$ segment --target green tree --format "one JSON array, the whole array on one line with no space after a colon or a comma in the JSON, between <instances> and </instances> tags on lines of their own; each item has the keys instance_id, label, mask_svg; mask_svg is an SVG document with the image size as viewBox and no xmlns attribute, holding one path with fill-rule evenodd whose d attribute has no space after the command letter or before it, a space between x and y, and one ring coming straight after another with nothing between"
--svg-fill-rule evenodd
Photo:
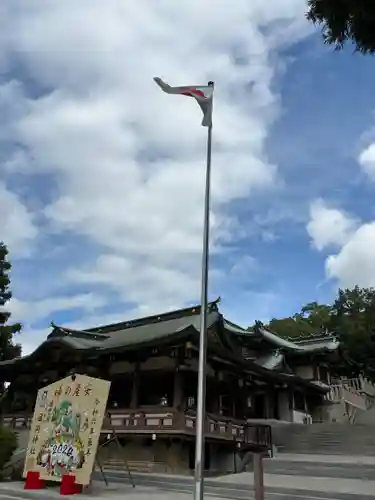
<instances>
[{"instance_id":1,"label":"green tree","mask_svg":"<svg viewBox=\"0 0 375 500\"><path fill-rule=\"evenodd\" d=\"M319 333L314 329L302 315L297 314L292 317L283 318L279 319L273 318L267 326L271 331L284 338L292 338L290 339L306 336Z\"/></svg>"},{"instance_id":2,"label":"green tree","mask_svg":"<svg viewBox=\"0 0 375 500\"><path fill-rule=\"evenodd\" d=\"M371 378L375 378L375 290L371 288L362 288L356 287L352 289L339 290L338 295L332 307L332 313L330 317L330 329L340 340L342 351L348 359L353 361Z\"/></svg>"},{"instance_id":3,"label":"green tree","mask_svg":"<svg viewBox=\"0 0 375 500\"><path fill-rule=\"evenodd\" d=\"M11 264L8 259L8 250L4 243L0 241L0 361L11 359L20 355L21 350L20 345L14 343L14 335L21 331L21 324L17 323L9 323L11 315L6 309L6 305L12 295L10 289L10 278Z\"/></svg>"},{"instance_id":4,"label":"green tree","mask_svg":"<svg viewBox=\"0 0 375 500\"><path fill-rule=\"evenodd\" d=\"M312 22L322 26L322 30L325 43L332 44L338 49L341 49L347 41L352 42L356 50L362 53L373 53L375 50L375 2L372 0L308 0L308 6L307 19Z\"/></svg>"},{"instance_id":5,"label":"green tree","mask_svg":"<svg viewBox=\"0 0 375 500\"><path fill-rule=\"evenodd\" d=\"M325 333L329 322L331 307L326 305L319 304L316 302L311 302L302 307L300 312L293 315L294 316L279 319L273 318L267 326L270 330L284 338L296 338L303 337Z\"/></svg>"},{"instance_id":6,"label":"green tree","mask_svg":"<svg viewBox=\"0 0 375 500\"><path fill-rule=\"evenodd\" d=\"M337 370L350 376L362 371L369 377L375 380L375 288L361 288L357 286L352 289L340 289L332 305L327 305L311 302L302 307L301 311L290 317L278 319L272 319L266 327L283 338L293 338L330 333L339 338L341 355L337 361Z\"/></svg>"},{"instance_id":7,"label":"green tree","mask_svg":"<svg viewBox=\"0 0 375 500\"><path fill-rule=\"evenodd\" d=\"M329 326L331 315L331 306L315 302L311 302L302 307L300 315L304 321L308 323L312 330L312 333L318 331L322 333L326 331Z\"/></svg>"}]
</instances>

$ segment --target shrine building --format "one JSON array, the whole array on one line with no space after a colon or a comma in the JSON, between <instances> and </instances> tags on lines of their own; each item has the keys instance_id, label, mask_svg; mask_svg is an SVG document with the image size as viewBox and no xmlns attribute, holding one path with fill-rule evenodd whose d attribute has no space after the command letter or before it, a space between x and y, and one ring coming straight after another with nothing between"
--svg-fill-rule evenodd
<instances>
[{"instance_id":1,"label":"shrine building","mask_svg":"<svg viewBox=\"0 0 375 500\"><path fill-rule=\"evenodd\" d=\"M82 330L75 330L55 325L47 338L32 354L9 361L0 362L0 381L10 383L2 399L1 408L4 422L19 430L27 428L30 423L38 389L73 373L80 373L112 381L106 417L102 430L103 440L114 428L124 447L124 453L133 469L164 472L189 473L194 467L200 310L197 306L139 319ZM339 343L334 337L327 335L294 341L283 339L262 326L247 330L227 320L220 312L217 300L209 304L208 327L205 470L212 472L234 472L243 469L245 456L256 449L272 450L272 423L278 422L307 424L328 419L332 402L329 398L332 375L329 363L339 355ZM114 466L120 459L118 450L107 446L106 464Z\"/></svg>"}]
</instances>

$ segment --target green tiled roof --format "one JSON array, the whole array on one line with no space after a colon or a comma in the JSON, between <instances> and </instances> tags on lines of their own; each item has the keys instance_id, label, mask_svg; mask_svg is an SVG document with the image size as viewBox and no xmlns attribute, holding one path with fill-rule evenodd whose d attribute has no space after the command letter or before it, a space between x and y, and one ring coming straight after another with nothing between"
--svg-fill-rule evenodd
<instances>
[{"instance_id":1,"label":"green tiled roof","mask_svg":"<svg viewBox=\"0 0 375 500\"><path fill-rule=\"evenodd\" d=\"M128 348L139 345L151 343L172 338L190 329L199 332L200 322L200 314L194 314L194 315L178 317L165 320L161 315L160 320L135 326L130 321L128 327L124 327L121 323L121 328L113 330L104 334L98 332L86 331L76 331L58 326L49 336L49 340L55 340L60 339L69 344L76 349L83 350L87 349L104 351L121 348ZM208 314L208 327L220 320L220 314L214 310Z\"/></svg>"},{"instance_id":2,"label":"green tiled roof","mask_svg":"<svg viewBox=\"0 0 375 500\"><path fill-rule=\"evenodd\" d=\"M30 355L8 361L0 362L0 370L31 360L40 350L55 345L64 345L86 354L129 349L144 345L171 341L189 333L198 335L200 327L200 307L195 307L151 317L87 330L75 330L68 328L56 326L46 340ZM207 319L209 327L221 320L221 316L216 307L211 304Z\"/></svg>"},{"instance_id":3,"label":"green tiled roof","mask_svg":"<svg viewBox=\"0 0 375 500\"><path fill-rule=\"evenodd\" d=\"M303 354L316 353L326 351L334 351L338 348L339 344L338 340L331 336L319 336L319 338L311 338L303 340L294 341L290 339L286 339L278 335L263 327L256 331L252 329L248 330L241 329L240 327L236 327L232 324L232 331L245 339L257 341L258 340L264 340L275 347L294 354Z\"/></svg>"},{"instance_id":4,"label":"green tiled roof","mask_svg":"<svg viewBox=\"0 0 375 500\"><path fill-rule=\"evenodd\" d=\"M325 336L313 337L296 341L295 342L296 345L302 347L307 352L335 351L339 347L339 343L338 339L332 336L328 335L323 335Z\"/></svg>"},{"instance_id":5,"label":"green tiled roof","mask_svg":"<svg viewBox=\"0 0 375 500\"><path fill-rule=\"evenodd\" d=\"M95 356L101 353L132 349L149 345L157 345L189 337L198 341L200 326L200 307L196 306L172 312L115 324L102 326L85 330L75 330L63 327L54 326L53 331L43 343L30 355L20 358L0 363L0 372L16 371L24 365L27 369L34 356L50 346L64 345L89 356ZM243 364L244 368L263 374L267 378L274 378L284 360L283 352L305 353L314 351L313 344L294 343L277 336L265 329L261 329L257 332L248 331L222 317L218 309L217 302L209 304L208 321L208 326L219 325L216 329L221 341L221 345L209 343L209 348L214 350L219 356L238 364ZM256 339L260 336L270 344L270 354L264 353L259 360L247 360L242 357L239 338L251 338ZM277 376L290 378L294 376L278 373ZM315 349L322 349L321 345L316 344Z\"/></svg>"},{"instance_id":6,"label":"green tiled roof","mask_svg":"<svg viewBox=\"0 0 375 500\"><path fill-rule=\"evenodd\" d=\"M278 351L270 353L271 354L265 355L255 360L254 362L260 366L269 370L276 370L282 367L284 363L285 359L285 357L283 353L279 351Z\"/></svg>"},{"instance_id":7,"label":"green tiled roof","mask_svg":"<svg viewBox=\"0 0 375 500\"><path fill-rule=\"evenodd\" d=\"M139 326L133 326L107 334L107 339L101 343L99 349L104 350L117 348L134 346L139 344L150 343L157 341L170 339L190 329L198 334L200 327L200 315L196 314L191 316L172 319ZM212 312L208 314L208 326L210 327L220 319L219 312Z\"/></svg>"}]
</instances>

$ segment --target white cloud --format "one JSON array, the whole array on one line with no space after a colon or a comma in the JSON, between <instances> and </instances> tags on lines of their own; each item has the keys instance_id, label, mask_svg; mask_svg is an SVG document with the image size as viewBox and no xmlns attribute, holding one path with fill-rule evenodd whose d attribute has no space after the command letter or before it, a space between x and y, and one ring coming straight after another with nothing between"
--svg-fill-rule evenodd
<instances>
[{"instance_id":1,"label":"white cloud","mask_svg":"<svg viewBox=\"0 0 375 500\"><path fill-rule=\"evenodd\" d=\"M0 65L5 75L15 57L22 71L18 77L25 88L21 98L13 100L13 111L6 134L20 147L4 162L7 174L41 175L55 186L57 196L43 209L50 225L49 230L86 238L98 247L98 256L83 269L77 269L73 254L68 277L76 283L103 284L106 290L115 289L123 301L134 303L140 308L163 309L199 297L199 284L206 131L200 127L200 109L191 99L164 95L154 84L151 77L159 75L172 84L204 83L211 78L216 82L214 118L212 248L216 252L233 239L236 222L228 213L229 202L248 197L253 190L271 187L277 176L277 168L269 163L264 152L264 142L278 110L278 99L271 87L279 61L274 51L311 32L304 18L305 5L299 0L238 0L232 5L223 0L193 0L189 2L141 0L80 0L3 0L0 21Z\"/></svg>"},{"instance_id":2,"label":"white cloud","mask_svg":"<svg viewBox=\"0 0 375 500\"><path fill-rule=\"evenodd\" d=\"M51 332L51 327L46 328L35 330L31 329L24 333L22 333L16 336L15 340L17 343L21 343L22 347L22 356L28 355L34 352L37 347L44 341Z\"/></svg>"},{"instance_id":3,"label":"white cloud","mask_svg":"<svg viewBox=\"0 0 375 500\"><path fill-rule=\"evenodd\" d=\"M316 249L321 251L332 245L338 248L337 253L328 256L325 261L325 269L327 277L335 279L340 287L353 287L357 285L363 287L375 287L375 255L373 251L375 244L375 222L364 223L341 210L327 207L323 200L317 200L311 204L310 215L310 220L306 227Z\"/></svg>"},{"instance_id":4,"label":"white cloud","mask_svg":"<svg viewBox=\"0 0 375 500\"><path fill-rule=\"evenodd\" d=\"M338 279L342 287L353 287L357 285L364 287L375 287L375 255L373 250L375 247L375 222L371 222L363 225L357 230L346 244L344 244L338 254L329 256L326 261L326 270L328 276Z\"/></svg>"},{"instance_id":5,"label":"white cloud","mask_svg":"<svg viewBox=\"0 0 375 500\"><path fill-rule=\"evenodd\" d=\"M332 245L337 246L341 246L348 241L355 231L359 224L358 220L350 216L341 210L327 206L323 200L319 199L312 202L310 206L310 219L307 225L307 231L315 248L320 251Z\"/></svg>"},{"instance_id":6,"label":"white cloud","mask_svg":"<svg viewBox=\"0 0 375 500\"><path fill-rule=\"evenodd\" d=\"M375 255L373 250L375 245L375 221L365 222L360 225L358 220L354 222L352 218L346 214L346 225L349 229L349 237L343 239L340 250L337 254L329 256L326 260L325 267L327 276L338 280L339 284L343 287L353 287L357 285L364 287L375 287ZM358 158L358 162L364 171L371 180L375 181L375 142L365 147ZM357 228L353 230L356 224Z\"/></svg>"},{"instance_id":7,"label":"white cloud","mask_svg":"<svg viewBox=\"0 0 375 500\"><path fill-rule=\"evenodd\" d=\"M327 277L336 280L340 287L353 287L357 285L363 287L375 287L375 255L373 251L375 244L375 221L363 222L342 210L330 208L321 199L312 203L310 211L310 220L307 226L307 230L313 241L314 246L320 251L331 245L338 247L337 253L328 256L325 261L325 270ZM365 147L358 157L358 162L364 172L371 180L375 181L375 142Z\"/></svg>"},{"instance_id":8,"label":"white cloud","mask_svg":"<svg viewBox=\"0 0 375 500\"><path fill-rule=\"evenodd\" d=\"M363 170L368 176L371 180L375 181L375 142L364 149L359 156L358 161Z\"/></svg>"},{"instance_id":9,"label":"white cloud","mask_svg":"<svg viewBox=\"0 0 375 500\"><path fill-rule=\"evenodd\" d=\"M52 313L70 310L79 309L92 314L95 310L97 308L101 307L107 303L107 300L91 293L77 295L46 298L41 300L36 300L31 302L19 300L16 298L12 298L7 309L12 313L12 320L21 322L23 323L32 324Z\"/></svg>"},{"instance_id":10,"label":"white cloud","mask_svg":"<svg viewBox=\"0 0 375 500\"><path fill-rule=\"evenodd\" d=\"M87 293L68 296L56 296L39 300L28 301L16 299L14 296L4 308L11 313L12 321L21 323L23 327L21 334L16 336L15 341L22 343L22 354L27 355L34 351L39 344L44 341L51 332L51 328L45 319L52 314L60 313L64 311L81 311L83 315L94 320L98 319L100 308L107 305L108 301L106 297L97 295L93 293ZM81 327L84 325L78 323L72 323L72 327ZM38 323L44 324L41 328L35 328ZM111 319L109 314L107 319ZM84 326L88 327L87 322ZM95 323L91 325L95 327Z\"/></svg>"},{"instance_id":11,"label":"white cloud","mask_svg":"<svg viewBox=\"0 0 375 500\"><path fill-rule=\"evenodd\" d=\"M196 295L199 288L199 272L191 272L191 267L185 257L182 262L187 266L178 265L177 258L169 263L162 254L161 259L144 257L138 258L134 255L130 258L123 257L116 255L104 254L98 258L93 269L71 271L68 276L72 282L90 284L103 285L118 292L122 300L141 305L150 306L154 309L159 307L159 313L163 308L163 304L173 304L177 307L187 299Z\"/></svg>"},{"instance_id":12,"label":"white cloud","mask_svg":"<svg viewBox=\"0 0 375 500\"><path fill-rule=\"evenodd\" d=\"M0 181L0 231L0 240L5 242L12 253L19 256L28 254L30 242L36 238L37 234L37 229L33 221L33 216L15 193L7 189L5 183Z\"/></svg>"},{"instance_id":13,"label":"white cloud","mask_svg":"<svg viewBox=\"0 0 375 500\"><path fill-rule=\"evenodd\" d=\"M373 250L375 245L375 221L362 222L341 211L337 211L342 215L337 216L337 224L333 224L337 228L341 228L342 238L338 238L339 250L336 254L328 256L325 263L325 269L328 277L336 279L341 287L353 287L357 285L364 287L375 287L375 254ZM358 162L364 173L368 176L370 180L375 181L375 143L371 143L361 151L358 157ZM373 129L366 133L366 137L373 137Z\"/></svg>"}]
</instances>

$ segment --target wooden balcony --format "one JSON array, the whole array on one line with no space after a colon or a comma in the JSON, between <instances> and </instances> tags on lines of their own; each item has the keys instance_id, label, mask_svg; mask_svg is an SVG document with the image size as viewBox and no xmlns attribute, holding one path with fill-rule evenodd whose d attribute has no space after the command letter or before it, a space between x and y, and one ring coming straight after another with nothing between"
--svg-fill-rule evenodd
<instances>
[{"instance_id":1,"label":"wooden balcony","mask_svg":"<svg viewBox=\"0 0 375 500\"><path fill-rule=\"evenodd\" d=\"M160 435L171 436L196 436L196 413L192 411L179 412L172 408L164 407L130 410L128 409L118 409L108 410L108 417L103 420L102 434L110 434L114 429L119 436L133 435L144 436ZM250 425L243 420L228 419L222 416L207 414L206 419L206 439L234 442L239 447L267 449L271 449L271 429L269 425L255 423ZM3 423L19 431L30 427L32 416L25 414L3 415Z\"/></svg>"},{"instance_id":2,"label":"wooden balcony","mask_svg":"<svg viewBox=\"0 0 375 500\"><path fill-rule=\"evenodd\" d=\"M195 412L179 412L171 408L165 408L161 407L157 409L137 410L131 410L133 411L117 409L109 412L110 418L104 420L102 433L110 432L112 426L119 435L128 434L174 434L195 435L196 431L196 416ZM244 441L244 434L245 422L207 414L206 421L206 437L234 441Z\"/></svg>"}]
</instances>

